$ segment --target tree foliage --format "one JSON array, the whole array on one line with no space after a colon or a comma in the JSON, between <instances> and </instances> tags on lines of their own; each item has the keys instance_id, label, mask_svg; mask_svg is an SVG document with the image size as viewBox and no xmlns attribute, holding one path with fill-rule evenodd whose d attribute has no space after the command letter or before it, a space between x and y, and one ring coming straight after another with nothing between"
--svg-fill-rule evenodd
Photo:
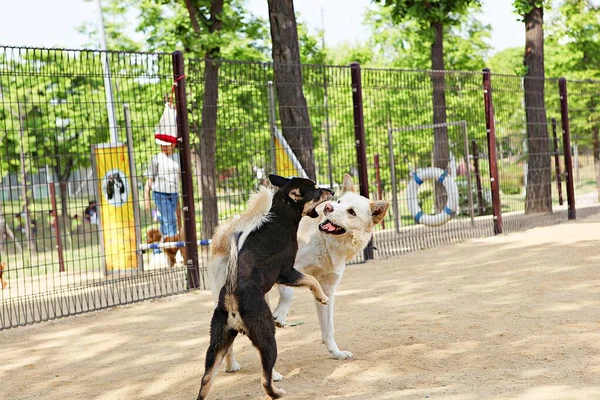
<instances>
[{"instance_id":1,"label":"tree foliage","mask_svg":"<svg viewBox=\"0 0 600 400\"><path fill-rule=\"evenodd\" d=\"M431 65L432 96L434 145L433 154L433 166L442 169L446 169L450 160L448 132L446 127L447 119L447 108L445 83L446 57L444 50L445 35L450 27L459 24L460 16L464 15L470 8L480 6L480 0L440 0L434 1L406 0L379 0L390 9L392 20L396 23L414 21L417 27L430 38L425 39L425 43L429 43ZM444 209L446 201L446 195L441 183L436 183L436 207L438 212Z\"/></svg>"},{"instance_id":2,"label":"tree foliage","mask_svg":"<svg viewBox=\"0 0 600 400\"><path fill-rule=\"evenodd\" d=\"M369 29L371 33L369 40L365 46L357 48L365 55L359 56L367 61L367 65L413 69L431 69L431 57L430 50L433 37L430 27L424 27L417 20L409 19L398 22L393 18L390 7L376 6L368 11L365 17L365 24ZM458 16L458 21L454 24L446 26L444 37L444 50L445 66L447 70L462 70L469 71L482 69L485 65L484 61L491 49L489 42L491 35L491 27L479 21L480 9L474 8L467 14ZM371 50L371 55L366 51Z\"/></svg>"},{"instance_id":3,"label":"tree foliage","mask_svg":"<svg viewBox=\"0 0 600 400\"><path fill-rule=\"evenodd\" d=\"M218 46L222 57L234 62L219 61L215 163L219 201L230 202L221 209L233 209L244 200L228 194L246 190L257 183L256 169L269 168L271 161L266 82L275 80L271 65L252 61L270 61L270 40L267 22L248 13L242 0L224 2L222 33L211 35L206 20L209 1L195 1L201 35L196 34L184 1L110 0L104 2L109 47L116 50L171 51L178 48L186 51L188 101L194 145L198 145L205 87L203 58L210 46ZM465 14L457 2L429 2L431 6L454 7L447 18L423 9L425 2L380 2L366 15L365 22L373 34L365 42L323 51L319 38L300 22L297 26L301 62L315 64L330 62L346 65L355 60L363 64L363 92L369 163L377 152L382 166L381 179L389 185L387 125L397 128L434 123L432 100L435 84L429 72L369 69L364 66L429 70L434 36L430 21L442 21L445 70L480 71L489 50L490 27L480 23L477 2ZM3 135L0 163L3 172L18 172L19 134L15 105L22 102L27 139L25 145L30 173L48 165L60 176L67 177L66 170L90 166L90 145L109 141L100 53L91 52L32 52L7 58L6 50L0 60L0 131ZM334 166L333 184L355 165L352 109L348 68L302 67L302 80L312 128L318 181L329 183L328 166ZM170 54L110 54L119 127L124 128L123 103L128 103L132 114L136 165L139 175L156 149L152 133L171 90L172 70ZM598 9L586 0L563 0L549 20L545 44L545 60L547 75L574 78L599 77L600 71ZM522 105L523 48L500 51L487 61L493 73L515 74L519 77L493 77L497 133L503 157L525 157L522 144L525 114ZM446 122L467 121L470 138L478 140L483 149L481 82L479 74L445 73L444 80ZM581 149L592 149L592 131L600 118L593 83L570 82L571 126ZM430 166L435 143L431 128L396 135L396 175L402 180L412 166ZM559 116L556 82L546 82L545 90L548 118ZM447 129L449 152L458 160L464 155L459 128L453 127ZM329 103L325 108L325 92Z\"/></svg>"},{"instance_id":4,"label":"tree foliage","mask_svg":"<svg viewBox=\"0 0 600 400\"><path fill-rule=\"evenodd\" d=\"M391 8L391 17L397 21L412 19L421 25L422 28L429 28L433 22L443 24L441 25L450 26L461 24L461 17L469 12L471 7L480 6L481 0L432 0L428 1L416 0L374 0Z\"/></svg>"},{"instance_id":5,"label":"tree foliage","mask_svg":"<svg viewBox=\"0 0 600 400\"><path fill-rule=\"evenodd\" d=\"M34 174L48 167L61 184L63 214L67 213L65 185L74 169L91 166L90 145L105 140L108 135L100 59L88 53L64 53L51 50L37 50L29 52L1 52L0 56L3 72L0 76L0 124L3 134L0 155L3 173L19 172L21 146L26 154L26 170L28 174ZM20 138L22 128L24 140Z\"/></svg>"},{"instance_id":6,"label":"tree foliage","mask_svg":"<svg viewBox=\"0 0 600 400\"><path fill-rule=\"evenodd\" d=\"M524 21L524 16L528 14L535 8L544 8L550 6L550 0L513 0L513 7L514 11L518 16L521 21Z\"/></svg>"}]
</instances>

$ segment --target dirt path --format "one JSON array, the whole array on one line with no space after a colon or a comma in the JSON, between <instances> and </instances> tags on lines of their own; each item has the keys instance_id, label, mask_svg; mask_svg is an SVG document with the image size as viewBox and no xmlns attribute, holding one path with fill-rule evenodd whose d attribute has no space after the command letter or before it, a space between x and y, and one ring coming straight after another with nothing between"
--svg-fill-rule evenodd
<instances>
[{"instance_id":1,"label":"dirt path","mask_svg":"<svg viewBox=\"0 0 600 400\"><path fill-rule=\"evenodd\" d=\"M440 399L449 400L498 399L581 400L600 398L600 217L587 220L414 253L395 259L349 267L337 296L336 334L339 347L353 352L357 358L349 363L330 359L321 340L312 298L308 291L298 290L290 322L302 320L305 324L278 330L279 355L277 370L286 376L279 386L287 390L289 399ZM208 339L208 326L212 304L209 292L198 292L1 332L0 399L194 399L197 391ZM218 374L210 399L262 399L258 355L245 337L240 337L234 346L243 369L235 374Z\"/></svg>"}]
</instances>

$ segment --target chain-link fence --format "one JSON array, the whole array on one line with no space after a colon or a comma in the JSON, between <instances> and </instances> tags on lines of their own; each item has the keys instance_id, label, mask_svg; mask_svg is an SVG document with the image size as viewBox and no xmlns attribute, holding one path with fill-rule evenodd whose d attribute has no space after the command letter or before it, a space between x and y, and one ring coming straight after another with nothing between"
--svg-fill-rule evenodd
<instances>
[{"instance_id":1,"label":"chain-link fence","mask_svg":"<svg viewBox=\"0 0 600 400\"><path fill-rule=\"evenodd\" d=\"M145 239L147 229L156 226L156 211L143 207L145 176L149 160L161 150L154 142L154 132L170 94L173 80L171 54L147 54L12 48L0 48L0 132L2 144L0 152L2 242L0 257L5 285L0 296L0 329L56 318L181 292L187 290L185 270L181 267L163 268L161 263L152 263L152 252L141 253L139 246Z\"/></svg>"},{"instance_id":2,"label":"chain-link fence","mask_svg":"<svg viewBox=\"0 0 600 400\"><path fill-rule=\"evenodd\" d=\"M291 65L186 59L180 54L129 53L0 47L0 234L0 265L4 284L0 296L0 330L21 325L207 287L208 244L219 223L244 210L248 198L271 174L312 176L319 184L338 190L346 173L351 175L362 194L391 203L386 217L374 230L372 246L353 261L388 257L429 247L567 220L569 180L579 214L598 210L600 149L596 113L598 82L569 82L570 110L568 114L556 80L532 81L520 77L471 72L362 69L358 66ZM569 114L572 150L565 153L563 131ZM573 156L573 172L570 168L564 154Z\"/></svg>"}]
</instances>

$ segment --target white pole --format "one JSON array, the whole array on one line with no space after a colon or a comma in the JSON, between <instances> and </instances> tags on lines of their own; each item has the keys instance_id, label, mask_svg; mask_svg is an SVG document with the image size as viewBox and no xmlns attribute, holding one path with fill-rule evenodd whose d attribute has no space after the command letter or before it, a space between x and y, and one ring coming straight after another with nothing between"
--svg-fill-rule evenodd
<instances>
[{"instance_id":1,"label":"white pole","mask_svg":"<svg viewBox=\"0 0 600 400\"><path fill-rule=\"evenodd\" d=\"M393 129L390 122L388 122L388 143L389 159L391 176L392 190L392 203L394 219L394 223L396 231L396 233L400 233L400 229L401 219L399 215L399 209L397 197L397 186L395 170L394 151Z\"/></svg>"},{"instance_id":2,"label":"white pole","mask_svg":"<svg viewBox=\"0 0 600 400\"><path fill-rule=\"evenodd\" d=\"M98 16L99 26L98 25L102 54L101 53L102 58L104 81L105 93L110 135L110 141L113 145L119 142L118 129L115 114L113 92L110 70L109 59L107 51L107 47L105 34L101 0L96 0Z\"/></svg>"}]
</instances>

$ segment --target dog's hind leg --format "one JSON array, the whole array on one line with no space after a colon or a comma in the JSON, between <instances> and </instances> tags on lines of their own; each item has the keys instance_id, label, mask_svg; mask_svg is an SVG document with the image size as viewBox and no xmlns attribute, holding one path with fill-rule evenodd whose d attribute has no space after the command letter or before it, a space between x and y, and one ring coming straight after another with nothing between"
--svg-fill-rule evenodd
<instances>
[{"instance_id":1,"label":"dog's hind leg","mask_svg":"<svg viewBox=\"0 0 600 400\"><path fill-rule=\"evenodd\" d=\"M262 372L261 383L267 395L274 399L285 396L285 391L274 386L273 381L273 376L274 368L277 357L277 348L275 336L275 325L269 308L263 297L261 297L262 302L255 299L252 307L241 313L244 322L247 328L247 336L259 352L262 366ZM241 300L240 304L250 304Z\"/></svg>"},{"instance_id":2,"label":"dog's hind leg","mask_svg":"<svg viewBox=\"0 0 600 400\"><path fill-rule=\"evenodd\" d=\"M288 286L303 286L307 287L312 291L313 295L318 302L324 305L329 304L329 299L323 290L320 284L316 278L310 275L305 274L293 268L279 275L277 283Z\"/></svg>"},{"instance_id":3,"label":"dog's hind leg","mask_svg":"<svg viewBox=\"0 0 600 400\"><path fill-rule=\"evenodd\" d=\"M254 337L253 343L259 351L262 365L262 372L261 383L267 395L274 399L275 399L285 396L285 390L275 387L273 383L273 379L274 367L277 356L277 350L275 338L273 333L272 339L271 337L259 335Z\"/></svg>"},{"instance_id":4,"label":"dog's hind leg","mask_svg":"<svg viewBox=\"0 0 600 400\"><path fill-rule=\"evenodd\" d=\"M276 382L283 380L283 375L274 370L273 369L272 376L272 380ZM266 303L270 310L270 298L269 293L271 292L267 292L264 297ZM277 322L275 318L275 322L277 325ZM291 290L292 289L288 288L286 289L290 289Z\"/></svg>"},{"instance_id":5,"label":"dog's hind leg","mask_svg":"<svg viewBox=\"0 0 600 400\"><path fill-rule=\"evenodd\" d=\"M237 334L235 330L228 328L227 323L227 319L228 315L226 311L219 307L214 311L211 326L210 344L206 354L205 367L205 371L201 381L201 385L197 400L204 400L210 391L214 378L225 356L230 349Z\"/></svg>"},{"instance_id":6,"label":"dog's hind leg","mask_svg":"<svg viewBox=\"0 0 600 400\"><path fill-rule=\"evenodd\" d=\"M326 345L328 351L335 359L342 360L352 359L353 356L352 352L340 350L335 341L334 336L334 311L335 291L340 280L341 276L335 274L331 274L321 279L322 287L325 293L329 296L330 302L325 306L321 306L320 304L316 304L318 317L320 324L323 343Z\"/></svg>"}]
</instances>

